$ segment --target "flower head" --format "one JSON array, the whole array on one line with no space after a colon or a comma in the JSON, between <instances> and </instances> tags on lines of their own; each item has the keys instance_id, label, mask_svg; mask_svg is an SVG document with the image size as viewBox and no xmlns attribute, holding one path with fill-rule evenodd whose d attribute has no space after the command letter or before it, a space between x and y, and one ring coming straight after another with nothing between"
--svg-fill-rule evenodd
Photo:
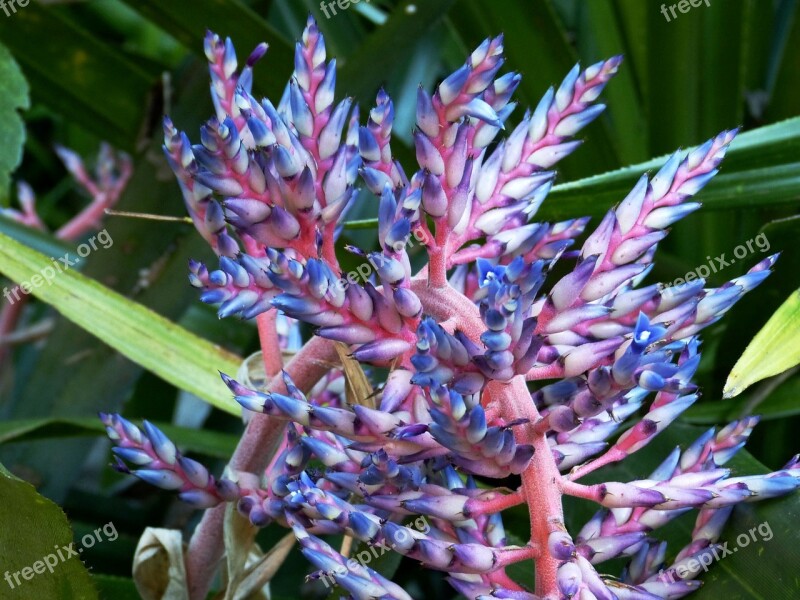
<instances>
[{"instance_id":1,"label":"flower head","mask_svg":"<svg viewBox=\"0 0 800 600\"><path fill-rule=\"evenodd\" d=\"M242 407L288 424L280 448L263 472L214 482L150 425L143 435L120 417L103 416L120 459L134 466L134 475L180 493L198 507L231 500L258 527L275 521L292 529L318 578L331 578L354 598L408 598L405 591L365 565L354 568L323 536L343 533L369 545L385 546L430 568L447 571L454 587L469 598L677 598L697 587L693 582L657 579L666 551L652 532L688 510L699 511L693 537L670 568L713 547L734 504L788 493L800 485L796 460L770 475L732 478L723 465L743 444L755 422L747 418L673 453L648 479L586 486L576 482L581 476L643 448L698 399L692 377L700 362L698 334L768 275L774 256L718 289L705 289L702 280L676 289L641 285L667 227L701 206L693 198L714 176L737 131L725 131L689 153L675 153L653 177L643 176L576 249L571 250L589 220L541 223L534 216L553 184L555 164L580 146L574 136L604 110L596 101L621 64L620 56L572 71L512 128L506 129L519 74L499 74L504 62L502 37L485 40L433 93L418 89L414 143L419 168L410 177L392 154L393 103L381 90L363 125L350 99L335 100L336 62L327 60L323 37L311 18L296 49L294 73L279 104L250 95L251 67L265 52L260 45L239 72L232 44L210 33L206 40L216 115L202 128L198 146L165 122L165 150L196 226L220 256L218 268L192 262L190 281L223 317L254 318L272 310L315 327L316 341L299 352L297 361L314 360L319 349L345 343L356 362L390 369L376 404L346 401L341 375L320 380L305 364L293 363L264 390L250 389L224 374L224 380ZM379 213L376 251L351 249L368 264L368 278L342 272L334 245L347 208L357 200L363 183ZM563 493L596 501L602 508L574 537L564 528L561 500ZM532 533L522 546L508 544L500 512L517 504L528 504ZM537 565L537 588L528 591L505 574L506 565L533 557ZM593 565L623 555L631 560L621 580L600 576ZM422 242L430 262L414 275L407 249L412 239ZM500 480L520 473L523 485L515 491L477 485L475 478ZM530 392L528 380L552 380ZM559 279L551 275L556 262L567 270Z\"/></svg>"}]
</instances>

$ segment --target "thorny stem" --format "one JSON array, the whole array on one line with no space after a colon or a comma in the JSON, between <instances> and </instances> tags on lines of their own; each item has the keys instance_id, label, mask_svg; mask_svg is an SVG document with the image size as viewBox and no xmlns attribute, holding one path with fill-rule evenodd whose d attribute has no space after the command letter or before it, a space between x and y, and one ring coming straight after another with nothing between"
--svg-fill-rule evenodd
<instances>
[{"instance_id":1,"label":"thorny stem","mask_svg":"<svg viewBox=\"0 0 800 600\"><path fill-rule=\"evenodd\" d=\"M556 572L559 562L546 551L548 536L564 522L561 499L564 479L560 474L544 433L536 431L534 424L542 419L525 384L526 376L520 375L507 382L492 381L484 391L499 405L500 416L509 421L524 419L528 422L514 429L519 444L533 444L535 452L530 464L522 474L522 490L497 503L517 504L523 500L528 504L531 527L530 544L517 559L534 558L536 567L536 593L544 598L555 598L557 594ZM436 263L432 260L428 273L417 275L410 284L422 303L424 312L439 321L445 321L454 315L459 315L459 329L476 342L485 328L474 302L444 282L439 286ZM205 597L216 565L222 557L222 520L224 505L207 511L194 533L186 556L186 568L191 600L199 600ZM230 462L232 471L263 472L283 429L282 425L258 413L250 422ZM336 357L333 341L315 336L287 365L286 369L300 390L307 391L323 377ZM279 393L286 390L280 377L270 381L269 391Z\"/></svg>"}]
</instances>

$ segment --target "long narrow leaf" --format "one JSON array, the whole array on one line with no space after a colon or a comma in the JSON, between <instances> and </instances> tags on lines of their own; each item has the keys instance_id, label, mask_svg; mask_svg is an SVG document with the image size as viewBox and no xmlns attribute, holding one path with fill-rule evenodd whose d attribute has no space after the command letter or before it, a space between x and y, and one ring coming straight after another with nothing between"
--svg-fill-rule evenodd
<instances>
[{"instance_id":1,"label":"long narrow leaf","mask_svg":"<svg viewBox=\"0 0 800 600\"><path fill-rule=\"evenodd\" d=\"M703 211L728 210L736 208L762 208L795 203L800 196L800 164L797 159L800 148L800 116L740 134L734 141L723 164L721 173L708 185L699 198L704 204ZM604 214L607 210L625 197L642 173L657 170L666 162L668 156L662 156L645 162L556 186L536 214L536 220L555 220L583 215L596 216ZM377 221L361 220L344 224L347 229L360 229L377 226Z\"/></svg>"},{"instance_id":2,"label":"long narrow leaf","mask_svg":"<svg viewBox=\"0 0 800 600\"><path fill-rule=\"evenodd\" d=\"M55 438L105 436L105 428L98 418L49 418L45 419L25 419L0 422L0 444ZM228 459L234 450L239 439L239 435L176 426L166 423L154 422L160 429L185 452L195 452L215 458Z\"/></svg>"},{"instance_id":3,"label":"long narrow leaf","mask_svg":"<svg viewBox=\"0 0 800 600\"><path fill-rule=\"evenodd\" d=\"M230 397L230 393L217 375L217 369L235 373L241 361L238 357L200 338L144 307L73 271L65 271L32 289L32 293L55 308L66 317L91 333L128 358L178 387L194 394L215 406L232 414L239 414L240 410ZM15 281L36 283L35 276L41 281L45 269L53 269L53 264L48 257L29 248L0 233L0 271Z\"/></svg>"},{"instance_id":4,"label":"long narrow leaf","mask_svg":"<svg viewBox=\"0 0 800 600\"><path fill-rule=\"evenodd\" d=\"M203 59L203 34L209 29L220 35L235 38L236 48L243 54L237 58L243 63L249 52L258 44L266 40L270 46L266 60L270 63L255 70L254 75L256 87L263 92L280 93L289 75L288 66L292 65L292 47L285 37L252 9L239 0L170 0L166 2L158 0L124 0L130 7L157 24Z\"/></svg>"},{"instance_id":5,"label":"long narrow leaf","mask_svg":"<svg viewBox=\"0 0 800 600\"><path fill-rule=\"evenodd\" d=\"M800 363L800 344L796 343L800 335L800 290L796 290L783 304L753 339L731 371L723 390L723 396L729 398L737 395L754 383L792 368Z\"/></svg>"},{"instance_id":6,"label":"long narrow leaf","mask_svg":"<svg viewBox=\"0 0 800 600\"><path fill-rule=\"evenodd\" d=\"M33 95L51 109L122 149L133 150L149 102L151 87L154 82L147 72L134 64L117 49L105 43L67 19L56 9L37 3L32 3L9 18L0 18L0 39L14 54L31 86Z\"/></svg>"}]
</instances>

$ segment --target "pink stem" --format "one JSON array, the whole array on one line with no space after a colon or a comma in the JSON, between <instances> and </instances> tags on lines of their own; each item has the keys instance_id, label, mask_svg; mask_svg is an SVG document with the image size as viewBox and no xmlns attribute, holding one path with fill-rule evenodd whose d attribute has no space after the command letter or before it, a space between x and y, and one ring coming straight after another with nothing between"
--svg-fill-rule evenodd
<instances>
[{"instance_id":1,"label":"pink stem","mask_svg":"<svg viewBox=\"0 0 800 600\"><path fill-rule=\"evenodd\" d=\"M497 401L502 417L509 421L527 418L527 423L515 429L518 443L533 445L535 450L532 460L522 475L522 491L528 505L531 524L531 544L540 548L546 548L549 535L563 522L563 513L560 483L563 479L556 464L545 434L537 431L534 424L541 420L541 416L535 406L525 383L525 377L520 375L507 382L491 381L484 392ZM412 288L420 298L426 313L441 321L455 315L459 315L461 331L475 341L485 329L476 304L449 286L445 288L433 288L416 279L412 283ZM556 572L559 561L543 550L535 559L536 569L536 593L543 597L557 594Z\"/></svg>"},{"instance_id":2,"label":"pink stem","mask_svg":"<svg viewBox=\"0 0 800 600\"><path fill-rule=\"evenodd\" d=\"M262 356L266 375L271 378L280 373L283 367L283 362L279 339L276 327L277 311L270 310L261 314L256 317L260 343L262 351Z\"/></svg>"},{"instance_id":3,"label":"pink stem","mask_svg":"<svg viewBox=\"0 0 800 600\"><path fill-rule=\"evenodd\" d=\"M451 266L469 263L473 262L479 258L492 257L497 250L496 248L488 245L481 245L483 246L470 247L460 250L451 256L449 261Z\"/></svg>"},{"instance_id":4,"label":"pink stem","mask_svg":"<svg viewBox=\"0 0 800 600\"><path fill-rule=\"evenodd\" d=\"M442 288L447 286L447 256L444 247L440 246L430 252L430 257L428 273L428 282L431 287L436 288Z\"/></svg>"},{"instance_id":5,"label":"pink stem","mask_svg":"<svg viewBox=\"0 0 800 600\"><path fill-rule=\"evenodd\" d=\"M554 379L564 377L564 369L563 365L557 362L551 364L538 367L533 367L529 372L525 374L525 379L529 381L533 380Z\"/></svg>"},{"instance_id":6,"label":"pink stem","mask_svg":"<svg viewBox=\"0 0 800 600\"><path fill-rule=\"evenodd\" d=\"M507 575L504 569L500 569L487 574L488 580L498 586L509 590L520 591L524 591L522 587Z\"/></svg>"},{"instance_id":7,"label":"pink stem","mask_svg":"<svg viewBox=\"0 0 800 600\"><path fill-rule=\"evenodd\" d=\"M507 383L492 382L486 387L501 388L494 393L494 397L504 397L501 407L504 417L509 420L524 418L529 421L515 430L518 442L532 444L535 450L534 455L529 465L522 474L522 487L528 506L531 525L531 542L542 548L546 548L549 534L557 528L557 524L563 522L563 512L561 500L561 491L558 485L562 478L556 464L545 434L536 432L534 424L541 418L522 377L518 376ZM536 594L543 597L557 593L556 571L558 566L558 560L543 550L535 559L536 571Z\"/></svg>"},{"instance_id":8,"label":"pink stem","mask_svg":"<svg viewBox=\"0 0 800 600\"><path fill-rule=\"evenodd\" d=\"M493 514L525 502L525 497L521 490L508 494L498 494L494 497L489 499L483 500L476 506L470 506L469 511L469 517L473 518L480 515Z\"/></svg>"},{"instance_id":9,"label":"pink stem","mask_svg":"<svg viewBox=\"0 0 800 600\"><path fill-rule=\"evenodd\" d=\"M106 209L115 205L124 191L132 174L132 165L129 159L123 157L120 168L120 172L114 184L106 189L99 189L83 170L81 175L76 175L76 180L85 188L92 198L92 202L54 234L58 239L74 241L79 239L91 230L99 228Z\"/></svg>"},{"instance_id":10,"label":"pink stem","mask_svg":"<svg viewBox=\"0 0 800 600\"><path fill-rule=\"evenodd\" d=\"M575 481L596 470L602 467L624 459L629 454L616 448L611 448L606 453L591 461L575 468L569 475L569 480Z\"/></svg>"},{"instance_id":11,"label":"pink stem","mask_svg":"<svg viewBox=\"0 0 800 600\"><path fill-rule=\"evenodd\" d=\"M190 600L200 600L204 599L224 550L223 533L224 504L211 509L207 510L191 537L185 559ZM249 423L229 463L231 470L258 473L263 472L284 432L285 422L256 413ZM285 370L303 392L309 391L330 369L337 356L333 344L324 338L314 337L298 352L286 366ZM267 388L269 392L288 393L281 377L274 377ZM276 349L266 349L274 353Z\"/></svg>"},{"instance_id":12,"label":"pink stem","mask_svg":"<svg viewBox=\"0 0 800 600\"><path fill-rule=\"evenodd\" d=\"M573 497L591 500L599 503L601 499L598 486L588 486L575 483L566 479L562 479L560 483L560 488L563 493Z\"/></svg>"},{"instance_id":13,"label":"pink stem","mask_svg":"<svg viewBox=\"0 0 800 600\"><path fill-rule=\"evenodd\" d=\"M557 467L545 434L536 431L534 424L542 419L525 384L525 377L521 375L506 383L497 381L489 382L485 392L496 400L502 417L509 421L526 418L528 423L515 429L518 443L533 444L535 452L530 464L522 474L522 492L498 498L496 503L516 502L523 497L528 505L531 524L530 544L517 555L507 557L511 562L534 557L536 566L536 593L544 597L557 594L556 575L558 561L545 550L549 534L564 522L561 501L563 479ZM204 598L215 569L223 554L222 525L223 505L207 511L192 537L186 559L186 566L191 600L200 600ZM448 285L438 286L424 275L412 279L411 286L421 301L425 312L439 321L445 321L454 315L459 315L461 330L473 340L477 340L485 328L475 303ZM232 471L263 472L271 456L271 451L283 432L283 424L277 425L263 415L257 414L250 422L230 462ZM286 366L286 370L301 390L307 391L323 377L336 357L333 342L315 336ZM268 391L284 392L285 388L280 378L273 378Z\"/></svg>"},{"instance_id":14,"label":"pink stem","mask_svg":"<svg viewBox=\"0 0 800 600\"><path fill-rule=\"evenodd\" d=\"M56 237L63 240L76 240L87 232L98 227L104 214L105 209L113 204L113 201L109 201L107 195L103 192L98 195L95 201L91 203L82 211L63 226L55 233Z\"/></svg>"}]
</instances>

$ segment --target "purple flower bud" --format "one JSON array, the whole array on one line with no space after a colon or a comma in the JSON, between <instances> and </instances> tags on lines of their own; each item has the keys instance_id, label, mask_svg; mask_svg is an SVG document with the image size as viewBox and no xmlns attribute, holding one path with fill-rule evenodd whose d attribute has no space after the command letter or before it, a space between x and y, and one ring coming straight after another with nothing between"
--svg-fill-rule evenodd
<instances>
[{"instance_id":1,"label":"purple flower bud","mask_svg":"<svg viewBox=\"0 0 800 600\"><path fill-rule=\"evenodd\" d=\"M177 457L177 450L174 444L166 436L163 432L151 423L145 420L143 423L145 433L152 445L153 449L160 459L169 465L174 465Z\"/></svg>"},{"instance_id":2,"label":"purple flower bud","mask_svg":"<svg viewBox=\"0 0 800 600\"><path fill-rule=\"evenodd\" d=\"M180 489L184 484L183 479L178 475L172 471L147 469L132 470L132 474L153 486L159 487L166 490L173 490Z\"/></svg>"},{"instance_id":3,"label":"purple flower bud","mask_svg":"<svg viewBox=\"0 0 800 600\"><path fill-rule=\"evenodd\" d=\"M414 136L417 160L421 167L426 169L435 175L439 176L444 173L445 167L443 159L439 151L421 131L416 131Z\"/></svg>"},{"instance_id":4,"label":"purple flower bud","mask_svg":"<svg viewBox=\"0 0 800 600\"><path fill-rule=\"evenodd\" d=\"M442 217L446 214L448 202L445 194L438 177L435 176L431 173L426 173L422 189L422 203L424 210L434 218Z\"/></svg>"},{"instance_id":5,"label":"purple flower bud","mask_svg":"<svg viewBox=\"0 0 800 600\"><path fill-rule=\"evenodd\" d=\"M186 478L193 485L199 488L203 488L207 487L211 479L207 470L203 465L192 459L180 455L178 459L178 464Z\"/></svg>"},{"instance_id":6,"label":"purple flower bud","mask_svg":"<svg viewBox=\"0 0 800 600\"><path fill-rule=\"evenodd\" d=\"M413 513L428 515L444 519L450 521L459 521L465 519L464 509L468 496L455 495L428 496L424 496L411 500L403 501L402 504L405 509Z\"/></svg>"},{"instance_id":7,"label":"purple flower bud","mask_svg":"<svg viewBox=\"0 0 800 600\"><path fill-rule=\"evenodd\" d=\"M441 82L437 90L438 97L444 105L451 104L457 97L466 83L472 71L469 65L465 64Z\"/></svg>"},{"instance_id":8,"label":"purple flower bud","mask_svg":"<svg viewBox=\"0 0 800 600\"><path fill-rule=\"evenodd\" d=\"M481 544L456 544L452 547L455 560L460 564L460 568L464 568L466 571L476 573L486 573L493 570L497 561L495 551Z\"/></svg>"},{"instance_id":9,"label":"purple flower bud","mask_svg":"<svg viewBox=\"0 0 800 600\"><path fill-rule=\"evenodd\" d=\"M623 483L613 482L602 484L598 487L600 503L604 506L613 508L618 507L622 508L639 506L648 507L652 507L663 503L667 500L664 495L658 491Z\"/></svg>"},{"instance_id":10,"label":"purple flower bud","mask_svg":"<svg viewBox=\"0 0 800 600\"><path fill-rule=\"evenodd\" d=\"M581 569L574 562L565 562L558 568L557 575L557 581L559 590L564 597L570 599L576 595L581 587L582 577Z\"/></svg>"},{"instance_id":11,"label":"purple flower bud","mask_svg":"<svg viewBox=\"0 0 800 600\"><path fill-rule=\"evenodd\" d=\"M575 552L575 546L570 535L565 531L557 530L550 533L548 540L548 550L553 557L562 561L567 561L571 559Z\"/></svg>"},{"instance_id":12,"label":"purple flower bud","mask_svg":"<svg viewBox=\"0 0 800 600\"><path fill-rule=\"evenodd\" d=\"M110 450L117 456L126 462L136 465L147 465L153 462L153 458L146 452L137 448L125 447L114 447Z\"/></svg>"},{"instance_id":13,"label":"purple flower bud","mask_svg":"<svg viewBox=\"0 0 800 600\"><path fill-rule=\"evenodd\" d=\"M191 505L195 508L202 509L212 508L220 503L220 500L213 495L203 490L193 489L180 493L178 496L181 500Z\"/></svg>"}]
</instances>

